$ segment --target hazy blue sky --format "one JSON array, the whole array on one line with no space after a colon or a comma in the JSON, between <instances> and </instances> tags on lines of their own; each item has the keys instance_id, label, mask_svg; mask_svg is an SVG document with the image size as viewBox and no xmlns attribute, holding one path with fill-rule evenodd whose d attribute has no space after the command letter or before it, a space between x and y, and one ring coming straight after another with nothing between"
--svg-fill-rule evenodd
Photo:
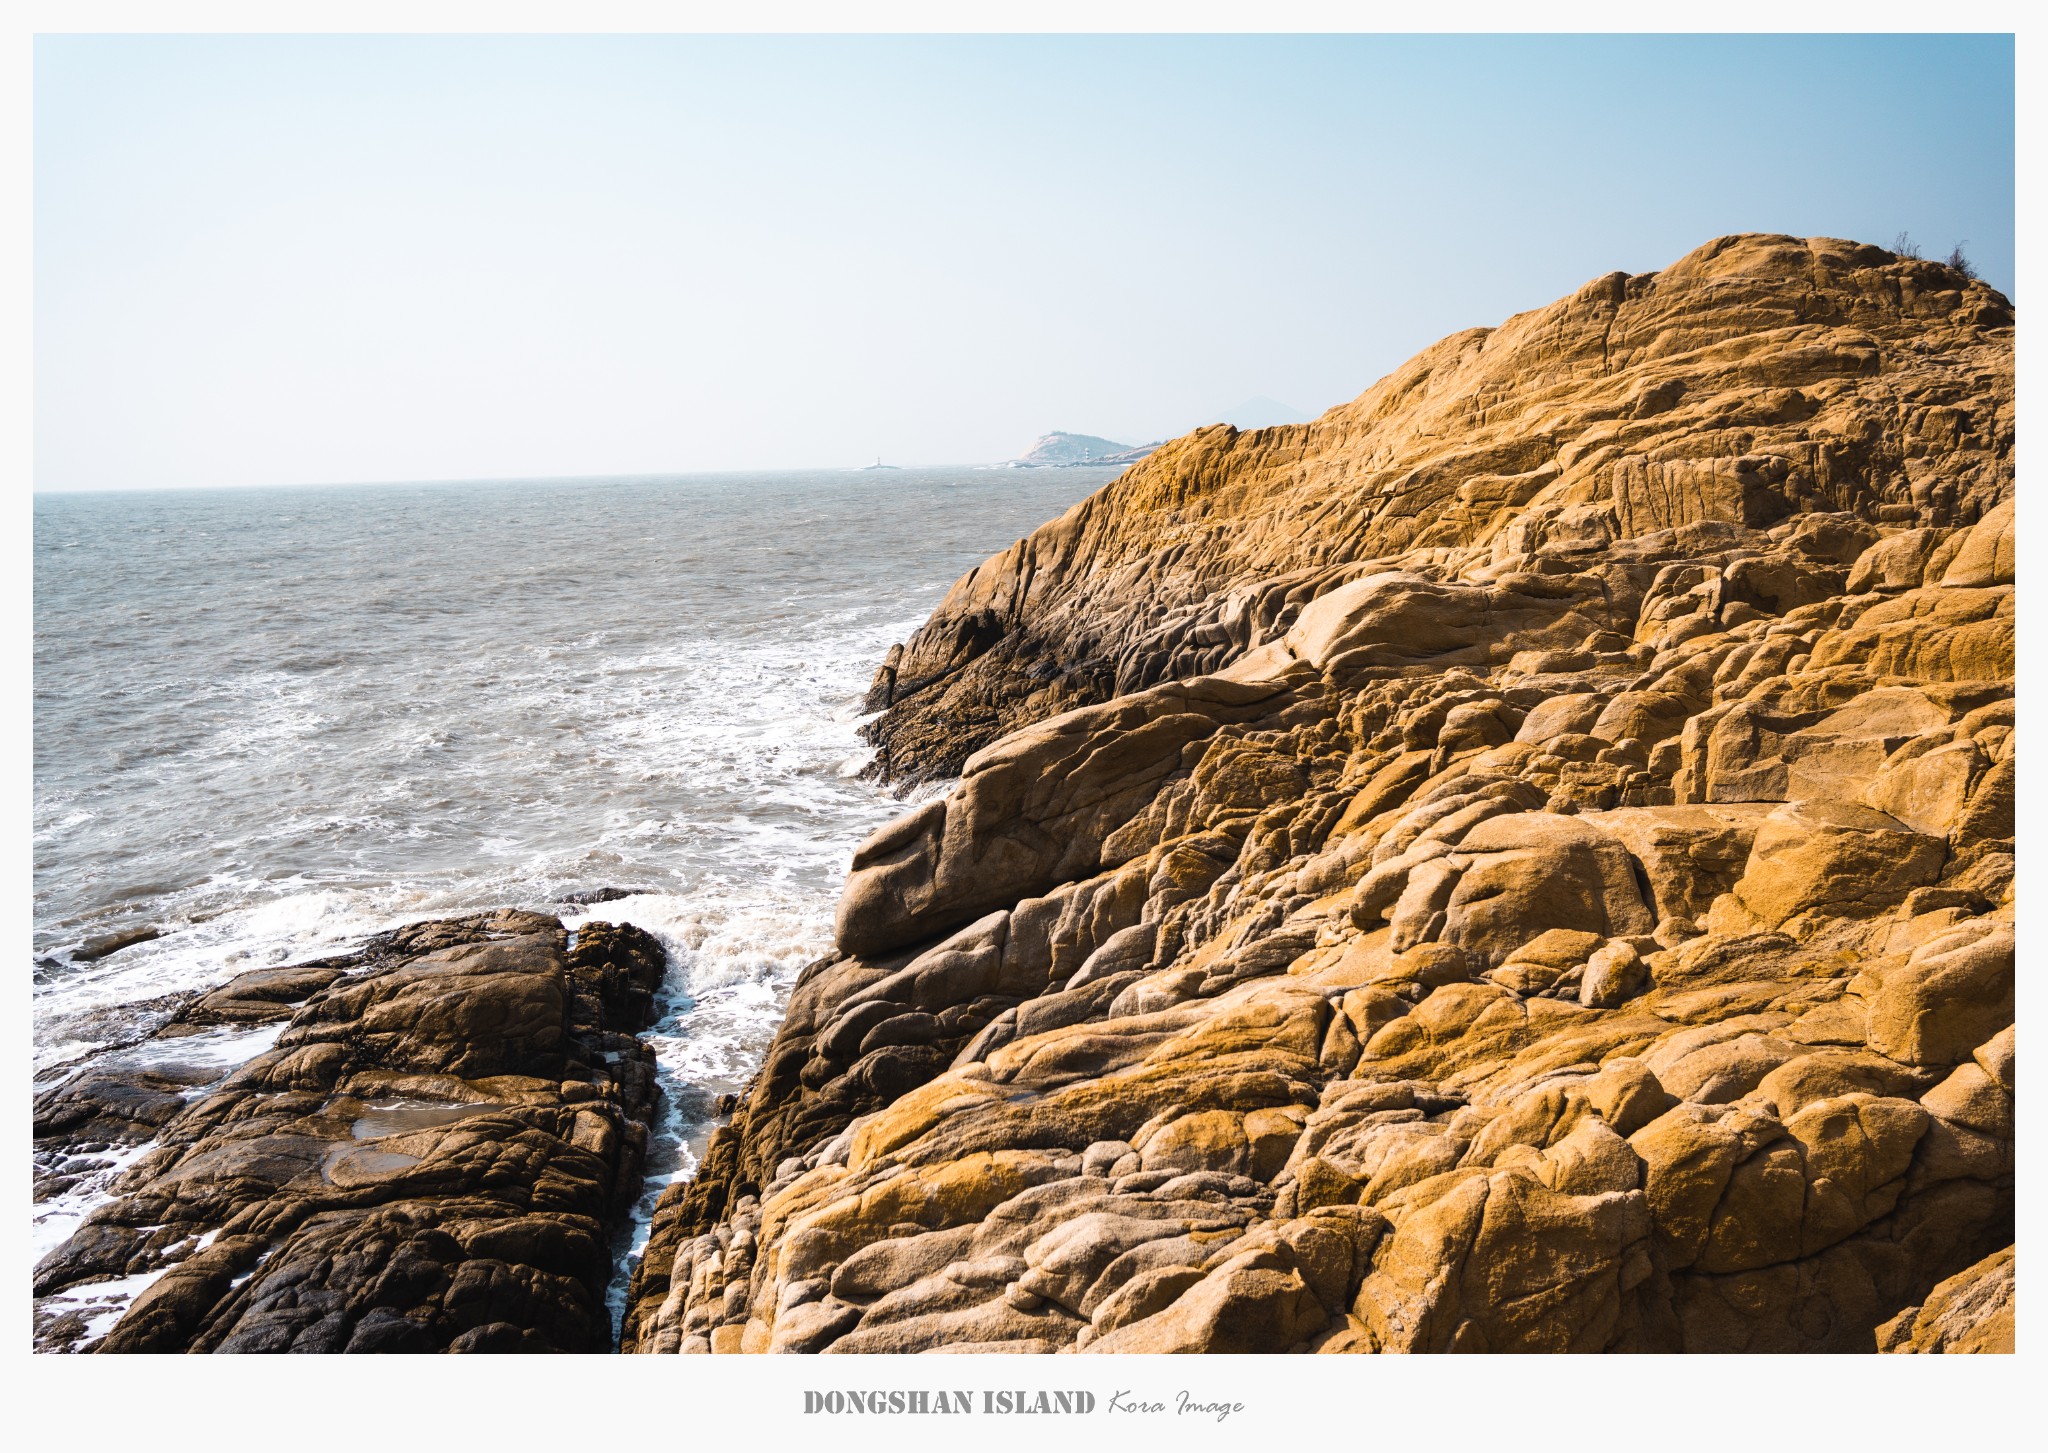
<instances>
[{"instance_id":1,"label":"hazy blue sky","mask_svg":"<svg viewBox=\"0 0 2048 1453\"><path fill-rule=\"evenodd\" d=\"M1252 394L1314 413L1348 398L1443 333L1541 305L1601 272L1654 270L1719 233L1755 229L1889 241L1906 228L1934 255L1963 237L1987 280L2009 291L2013 273L2013 49L2009 38L1555 38L334 38L56 38L38 42L36 73L36 486L47 489L643 472L1004 459L1055 427L1138 442L1192 428Z\"/></svg>"}]
</instances>

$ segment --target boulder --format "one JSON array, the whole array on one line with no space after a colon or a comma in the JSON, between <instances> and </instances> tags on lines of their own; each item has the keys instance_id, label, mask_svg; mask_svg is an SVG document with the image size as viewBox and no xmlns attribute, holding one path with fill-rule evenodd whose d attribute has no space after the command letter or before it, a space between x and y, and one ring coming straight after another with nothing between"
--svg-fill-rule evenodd
<instances>
[{"instance_id":1,"label":"boulder","mask_svg":"<svg viewBox=\"0 0 2048 1453\"><path fill-rule=\"evenodd\" d=\"M1583 814L1581 819L1622 842L1639 866L1650 889L1650 907L1660 920L1668 918L1695 919L1702 917L1721 893L1731 890L1747 865L1757 829L1773 809L1763 803L1625 808Z\"/></svg>"},{"instance_id":2,"label":"boulder","mask_svg":"<svg viewBox=\"0 0 2048 1453\"><path fill-rule=\"evenodd\" d=\"M1649 970L1634 947L1624 940L1614 939L1595 952L1586 963L1579 992L1579 1002L1587 1007L1614 1008L1641 991L1649 979Z\"/></svg>"},{"instance_id":3,"label":"boulder","mask_svg":"<svg viewBox=\"0 0 2048 1453\"><path fill-rule=\"evenodd\" d=\"M1869 546L1855 562L1847 581L1847 590L1853 594L1872 592L1894 593L1921 586L1930 559L1952 532L1942 529L1924 528L1907 530L1878 540Z\"/></svg>"},{"instance_id":4,"label":"boulder","mask_svg":"<svg viewBox=\"0 0 2048 1453\"><path fill-rule=\"evenodd\" d=\"M1459 852L1471 860L1445 898L1443 939L1461 948L1469 958L1489 968L1504 962L1510 952L1544 929L1564 929L1596 933L1606 937L1648 934L1656 922L1639 891L1629 853L1618 840L1585 820L1536 811L1489 818L1464 837Z\"/></svg>"},{"instance_id":5,"label":"boulder","mask_svg":"<svg viewBox=\"0 0 2048 1453\"><path fill-rule=\"evenodd\" d=\"M1918 946L1904 964L1885 969L1869 1008L1868 1031L1870 1046L1879 1053L1905 1064L1955 1065L2013 1021L2015 998L2015 938L2009 926L1981 920L1960 925Z\"/></svg>"},{"instance_id":6,"label":"boulder","mask_svg":"<svg viewBox=\"0 0 2048 1453\"><path fill-rule=\"evenodd\" d=\"M1258 715L1284 688L1272 683L1250 685L1210 678L1160 687L1119 701L1062 715L969 757L954 793L878 830L855 853L838 913L836 935L841 952L872 957L929 939L1018 901L1098 871L1104 839L1146 806L1182 761L1184 749L1208 738L1226 723Z\"/></svg>"},{"instance_id":7,"label":"boulder","mask_svg":"<svg viewBox=\"0 0 2048 1453\"><path fill-rule=\"evenodd\" d=\"M179 1016L182 1023L196 1027L230 1023L258 1023L290 1018L292 1007L341 978L346 970L341 964L300 965L250 971L201 996Z\"/></svg>"},{"instance_id":8,"label":"boulder","mask_svg":"<svg viewBox=\"0 0 2048 1453\"><path fill-rule=\"evenodd\" d=\"M2009 499L1996 505L1965 533L1958 548L1941 577L1940 584L1950 587L2012 586L2016 578L2016 544L2015 503Z\"/></svg>"},{"instance_id":9,"label":"boulder","mask_svg":"<svg viewBox=\"0 0 2048 1453\"><path fill-rule=\"evenodd\" d=\"M1868 917L1894 908L1912 889L1935 881L1947 856L1944 843L1876 810L1836 801L1812 800L1788 803L1772 812L1758 827L1743 875L1731 889L1731 897L1763 926L1776 929L1805 914L1849 919Z\"/></svg>"}]
</instances>

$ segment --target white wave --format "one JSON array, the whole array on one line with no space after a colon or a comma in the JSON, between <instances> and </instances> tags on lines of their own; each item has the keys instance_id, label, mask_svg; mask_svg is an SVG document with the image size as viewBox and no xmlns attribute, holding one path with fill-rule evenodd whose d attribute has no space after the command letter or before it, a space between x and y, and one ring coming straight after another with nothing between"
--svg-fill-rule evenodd
<instances>
[{"instance_id":1,"label":"white wave","mask_svg":"<svg viewBox=\"0 0 2048 1453\"><path fill-rule=\"evenodd\" d=\"M109 1018L99 1036L76 1034L61 1040L41 1031L51 1023L76 1024L89 1015L174 994L215 987L242 972L345 951L403 915L404 890L355 891L311 889L258 900L205 921L178 926L161 938L133 946L94 963L76 965L61 977L35 986L32 1002L38 1026L33 1062L37 1069L64 1062L121 1037L120 1022Z\"/></svg>"},{"instance_id":2,"label":"white wave","mask_svg":"<svg viewBox=\"0 0 2048 1453\"><path fill-rule=\"evenodd\" d=\"M109 1057L112 1061L144 1068L212 1069L222 1076L272 1049L286 1024L281 1020L253 1027L226 1026L209 1032L148 1040ZM199 1095L214 1082L210 1081L191 1092Z\"/></svg>"},{"instance_id":3,"label":"white wave","mask_svg":"<svg viewBox=\"0 0 2048 1453\"><path fill-rule=\"evenodd\" d=\"M80 1178L59 1195L32 1205L31 1258L36 1262L67 1240L90 1211L108 1198L108 1186L155 1145L147 1142L132 1146L117 1146L81 1159L91 1161L95 1167L80 1173Z\"/></svg>"},{"instance_id":4,"label":"white wave","mask_svg":"<svg viewBox=\"0 0 2048 1453\"><path fill-rule=\"evenodd\" d=\"M97 814L89 811L74 811L44 827L35 830L32 835L32 843L38 844L55 840L68 830L92 821L96 818Z\"/></svg>"},{"instance_id":5,"label":"white wave","mask_svg":"<svg viewBox=\"0 0 2048 1453\"><path fill-rule=\"evenodd\" d=\"M658 1132L654 1177L686 1175L713 1098L753 1073L801 967L830 948L832 916L852 848L875 827L943 787L892 798L866 781L865 694L887 647L913 633L958 572L1070 503L1053 471L994 491L914 470L877 482L814 478L596 488L578 484L91 501L37 500L86 546L37 576L34 1063L59 1068L145 1033L187 995L247 970L340 953L399 923L506 906L561 911L567 894L600 887L639 891L570 916L632 921L661 937L671 957L661 1020L648 1035L676 1121ZM69 956L88 939L148 925L161 935L88 964ZM255 1054L254 1041L162 1041L165 1054Z\"/></svg>"},{"instance_id":6,"label":"white wave","mask_svg":"<svg viewBox=\"0 0 2048 1453\"><path fill-rule=\"evenodd\" d=\"M133 1302L170 1269L166 1266L153 1271L69 1287L39 1301L40 1309L54 1313L75 1312L83 1315L85 1331L70 1350L85 1351L108 1334Z\"/></svg>"}]
</instances>

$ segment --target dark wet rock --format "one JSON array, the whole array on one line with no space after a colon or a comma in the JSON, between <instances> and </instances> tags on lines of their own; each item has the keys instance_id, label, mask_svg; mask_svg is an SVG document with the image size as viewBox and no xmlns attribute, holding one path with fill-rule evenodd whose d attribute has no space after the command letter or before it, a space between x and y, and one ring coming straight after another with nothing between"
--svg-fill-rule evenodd
<instances>
[{"instance_id":1,"label":"dark wet rock","mask_svg":"<svg viewBox=\"0 0 2048 1453\"><path fill-rule=\"evenodd\" d=\"M569 957L569 972L578 994L595 996L599 1020L606 1025L644 1027L655 1019L654 1004L666 970L666 956L659 943L641 929L604 922L593 922L582 927Z\"/></svg>"},{"instance_id":2,"label":"dark wet rock","mask_svg":"<svg viewBox=\"0 0 2048 1453\"><path fill-rule=\"evenodd\" d=\"M639 895L651 890L606 886L593 889L579 890L561 895L559 902L580 906L592 906Z\"/></svg>"},{"instance_id":3,"label":"dark wet rock","mask_svg":"<svg viewBox=\"0 0 2048 1453\"><path fill-rule=\"evenodd\" d=\"M90 938L72 951L71 957L74 962L95 962L130 947L159 939L163 931L155 926L140 926Z\"/></svg>"},{"instance_id":4,"label":"dark wet rock","mask_svg":"<svg viewBox=\"0 0 2048 1453\"><path fill-rule=\"evenodd\" d=\"M346 968L339 963L317 963L250 971L201 996L180 1015L177 1028L192 1031L223 1024L254 1024L289 1018L295 1006L344 975Z\"/></svg>"},{"instance_id":5,"label":"dark wet rock","mask_svg":"<svg viewBox=\"0 0 2048 1453\"><path fill-rule=\"evenodd\" d=\"M143 1043L175 1023L201 995L188 990L117 1004L103 1005L52 1018L38 1029L53 1042L74 1041L93 1047L72 1060L47 1064L35 1072L35 1084L41 1090L76 1072L87 1061Z\"/></svg>"},{"instance_id":6,"label":"dark wet rock","mask_svg":"<svg viewBox=\"0 0 2048 1453\"><path fill-rule=\"evenodd\" d=\"M409 924L371 939L359 957L372 963L453 946L533 935L566 938L566 932L557 919L545 914L515 909L503 909L448 919L436 919Z\"/></svg>"},{"instance_id":7,"label":"dark wet rock","mask_svg":"<svg viewBox=\"0 0 2048 1453\"><path fill-rule=\"evenodd\" d=\"M207 998L230 1015L307 991L275 1046L191 1102L144 1077L80 1075L39 1100L38 1121L58 1140L82 1126L107 1139L160 1124L157 1142L117 1183L118 1198L100 1207L36 1269L37 1293L160 1270L98 1347L107 1351L596 1351L611 1342L604 1299L612 1231L638 1191L645 1140L657 1093L651 1054L633 1033L650 1022L665 962L658 941L628 925L588 924L572 949L558 921L538 914L504 913L413 925L374 941L345 968L335 961L243 976ZM83 1330L63 1315L45 1318L44 1345L63 1345Z\"/></svg>"},{"instance_id":8,"label":"dark wet rock","mask_svg":"<svg viewBox=\"0 0 2048 1453\"><path fill-rule=\"evenodd\" d=\"M76 1148L85 1143L136 1143L149 1138L186 1106L186 1093L199 1081L190 1076L155 1069L87 1070L36 1097L31 1130L38 1144L65 1144Z\"/></svg>"}]
</instances>

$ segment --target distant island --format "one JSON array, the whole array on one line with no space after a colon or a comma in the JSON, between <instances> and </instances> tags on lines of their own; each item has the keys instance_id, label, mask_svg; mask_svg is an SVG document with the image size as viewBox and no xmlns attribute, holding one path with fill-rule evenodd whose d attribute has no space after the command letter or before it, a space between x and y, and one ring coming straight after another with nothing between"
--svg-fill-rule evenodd
<instances>
[{"instance_id":1,"label":"distant island","mask_svg":"<svg viewBox=\"0 0 2048 1453\"><path fill-rule=\"evenodd\" d=\"M1091 435L1054 431L1040 437L1024 453L1003 465L1012 468L1073 467L1134 464L1156 451L1164 441L1134 446ZM1223 422L1244 431L1309 421L1307 415L1269 398L1258 395L1201 423Z\"/></svg>"},{"instance_id":2,"label":"distant island","mask_svg":"<svg viewBox=\"0 0 2048 1453\"><path fill-rule=\"evenodd\" d=\"M1161 441L1135 447L1095 436L1054 431L1037 439L1024 454L1008 462L1008 467L1018 468L1117 465L1134 463L1146 457L1160 446Z\"/></svg>"}]
</instances>

